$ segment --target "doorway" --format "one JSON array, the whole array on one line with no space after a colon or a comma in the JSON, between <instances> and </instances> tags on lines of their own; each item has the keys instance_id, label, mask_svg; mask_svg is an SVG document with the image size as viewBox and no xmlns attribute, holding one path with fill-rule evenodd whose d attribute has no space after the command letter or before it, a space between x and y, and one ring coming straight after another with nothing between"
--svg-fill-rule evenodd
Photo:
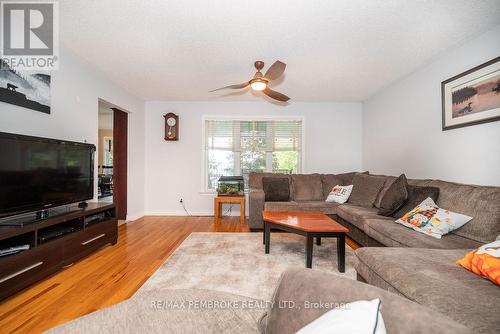
<instances>
[{"instance_id":1,"label":"doorway","mask_svg":"<svg viewBox=\"0 0 500 334\"><path fill-rule=\"evenodd\" d=\"M120 220L126 220L127 212L127 159L128 137L128 114L124 111L109 103L103 100L99 100L99 136L97 157L98 163L98 197L100 202L113 202L116 206L117 218Z\"/></svg>"}]
</instances>

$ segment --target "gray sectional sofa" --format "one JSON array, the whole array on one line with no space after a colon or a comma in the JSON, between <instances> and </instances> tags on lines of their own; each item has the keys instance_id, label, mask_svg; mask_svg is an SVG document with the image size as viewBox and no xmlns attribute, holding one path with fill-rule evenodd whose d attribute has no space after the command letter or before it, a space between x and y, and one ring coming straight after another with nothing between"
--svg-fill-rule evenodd
<instances>
[{"instance_id":1,"label":"gray sectional sofa","mask_svg":"<svg viewBox=\"0 0 500 334\"><path fill-rule=\"evenodd\" d=\"M362 193L371 194L371 199L362 205L350 203L340 204L324 202L332 186L353 184L356 173L338 174L282 175L259 173L251 173L249 180L249 188L250 228L257 230L262 227L262 210L274 211L303 210L322 211L350 229L349 236L363 246L355 251L355 266L359 280L400 295L451 318L477 332L482 333L500 332L500 288L492 283L458 266L455 261L463 257L467 252L484 244L495 240L500 234L500 187L479 186L462 184L437 180L425 180L409 179L407 184L415 186L430 186L439 188L438 206L473 217L471 221L462 227L439 239L428 236L396 223L395 218L377 215L383 196L396 177L392 176L375 175L369 176L380 181L366 186ZM290 200L285 202L266 202L262 184L262 177L288 178L290 190ZM377 190L372 188L374 184L378 184L378 194L374 196ZM364 184L357 184L359 188Z\"/></svg>"},{"instance_id":2,"label":"gray sectional sofa","mask_svg":"<svg viewBox=\"0 0 500 334\"><path fill-rule=\"evenodd\" d=\"M437 205L446 209L471 216L473 220L461 228L445 236L441 239L436 239L414 231L399 224L394 223L394 218L377 215L381 199L396 176L370 175L383 180L373 203L364 206L354 205L350 203L341 204L324 202L333 186L353 184L354 176L358 173L294 175L263 173L250 173L249 180L249 225L252 230L263 229L262 211L291 211L295 210L322 211L350 229L349 236L363 246L373 246L456 249L464 249L475 248L484 243L493 241L500 233L500 187L476 186L436 180L417 180L409 179L407 184L419 186L432 186L440 189ZM266 202L262 184L262 177L287 178L290 183L290 201L282 202Z\"/></svg>"}]
</instances>

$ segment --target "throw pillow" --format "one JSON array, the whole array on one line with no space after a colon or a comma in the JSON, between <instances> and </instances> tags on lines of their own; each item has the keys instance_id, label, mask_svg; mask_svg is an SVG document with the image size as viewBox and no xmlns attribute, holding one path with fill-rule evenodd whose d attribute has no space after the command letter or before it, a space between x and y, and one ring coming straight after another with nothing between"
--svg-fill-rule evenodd
<instances>
[{"instance_id":1,"label":"throw pillow","mask_svg":"<svg viewBox=\"0 0 500 334\"><path fill-rule=\"evenodd\" d=\"M431 198L428 198L412 210L396 221L398 223L411 228L417 231L439 239L444 235L459 228L471 220L472 220L472 217L446 210L438 207Z\"/></svg>"},{"instance_id":2,"label":"throw pillow","mask_svg":"<svg viewBox=\"0 0 500 334\"><path fill-rule=\"evenodd\" d=\"M379 175L382 176L386 179L384 183L384 185L378 195L374 203L374 208L375 206L378 210L380 207L381 201L383 197L388 189L397 178L398 177L391 176Z\"/></svg>"},{"instance_id":3,"label":"throw pillow","mask_svg":"<svg viewBox=\"0 0 500 334\"><path fill-rule=\"evenodd\" d=\"M401 207L404 205L408 198L407 182L406 175L402 174L395 180L394 180L385 193L380 203L380 207L377 213L379 215L390 216Z\"/></svg>"},{"instance_id":4,"label":"throw pillow","mask_svg":"<svg viewBox=\"0 0 500 334\"><path fill-rule=\"evenodd\" d=\"M342 308L335 308L327 312L304 327L299 330L296 334L326 334L361 333L386 334L385 325L380 310L381 301L378 298L370 301L358 301L345 304Z\"/></svg>"},{"instance_id":5,"label":"throw pillow","mask_svg":"<svg viewBox=\"0 0 500 334\"><path fill-rule=\"evenodd\" d=\"M279 202L282 201L289 201L290 197L289 179L287 178L267 177L263 177L262 180L263 190L265 194L265 201Z\"/></svg>"},{"instance_id":6,"label":"throw pillow","mask_svg":"<svg viewBox=\"0 0 500 334\"><path fill-rule=\"evenodd\" d=\"M422 186L418 186L408 185L407 188L408 194L408 198L405 204L395 212L391 216L399 219L426 199L430 197L434 202L437 202L440 190L438 187Z\"/></svg>"},{"instance_id":7,"label":"throw pillow","mask_svg":"<svg viewBox=\"0 0 500 334\"><path fill-rule=\"evenodd\" d=\"M377 197L380 191L385 184L386 178L382 176L377 176L362 174L356 174L353 179L353 190L349 199L348 202L356 205L368 208L372 208Z\"/></svg>"},{"instance_id":8,"label":"throw pillow","mask_svg":"<svg viewBox=\"0 0 500 334\"><path fill-rule=\"evenodd\" d=\"M348 199L352 191L354 185L344 186L337 185L332 188L332 189L326 200L326 202L332 202L341 203L339 204L345 203Z\"/></svg>"},{"instance_id":9,"label":"throw pillow","mask_svg":"<svg viewBox=\"0 0 500 334\"><path fill-rule=\"evenodd\" d=\"M460 259L456 263L468 270L478 275L486 278L490 280L495 284L500 285L500 240L482 246L478 249L467 253L464 258Z\"/></svg>"}]
</instances>

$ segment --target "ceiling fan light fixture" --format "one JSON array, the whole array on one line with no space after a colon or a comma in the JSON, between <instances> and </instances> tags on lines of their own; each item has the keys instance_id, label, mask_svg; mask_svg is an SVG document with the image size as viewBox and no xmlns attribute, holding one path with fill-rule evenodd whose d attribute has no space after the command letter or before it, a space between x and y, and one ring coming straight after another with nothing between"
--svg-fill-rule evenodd
<instances>
[{"instance_id":1,"label":"ceiling fan light fixture","mask_svg":"<svg viewBox=\"0 0 500 334\"><path fill-rule=\"evenodd\" d=\"M235 84L215 89L209 92L218 91L224 89L243 89L249 86L252 90L261 92L265 95L272 99L282 102L286 102L291 99L283 94L275 91L269 88L270 81L275 80L282 76L286 68L286 64L278 60L271 65L267 70L264 76L261 71L264 66L264 62L260 61L256 61L254 65L257 71L251 80L245 82L240 84Z\"/></svg>"},{"instance_id":2,"label":"ceiling fan light fixture","mask_svg":"<svg viewBox=\"0 0 500 334\"><path fill-rule=\"evenodd\" d=\"M251 81L250 85L252 89L256 91L260 91L264 90L267 86L267 81L260 79L255 79Z\"/></svg>"}]
</instances>

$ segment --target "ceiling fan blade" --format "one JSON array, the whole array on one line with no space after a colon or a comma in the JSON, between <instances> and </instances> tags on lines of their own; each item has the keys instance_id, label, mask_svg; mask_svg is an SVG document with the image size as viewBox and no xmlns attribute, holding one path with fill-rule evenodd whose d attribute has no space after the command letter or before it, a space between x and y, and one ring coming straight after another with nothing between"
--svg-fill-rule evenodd
<instances>
[{"instance_id":1,"label":"ceiling fan blade","mask_svg":"<svg viewBox=\"0 0 500 334\"><path fill-rule=\"evenodd\" d=\"M290 99L289 97L283 94L272 90L268 88L265 88L265 89L261 91L268 96L274 99L279 101L286 102Z\"/></svg>"},{"instance_id":2,"label":"ceiling fan blade","mask_svg":"<svg viewBox=\"0 0 500 334\"><path fill-rule=\"evenodd\" d=\"M280 61L276 61L276 62L272 64L266 72L264 76L266 78L270 80L274 80L278 78L282 75L285 70L286 66L286 64Z\"/></svg>"},{"instance_id":3,"label":"ceiling fan blade","mask_svg":"<svg viewBox=\"0 0 500 334\"><path fill-rule=\"evenodd\" d=\"M250 84L249 82L245 82L245 83L231 85L223 87L209 91L209 92L213 92L225 89L241 89L246 87Z\"/></svg>"}]
</instances>

